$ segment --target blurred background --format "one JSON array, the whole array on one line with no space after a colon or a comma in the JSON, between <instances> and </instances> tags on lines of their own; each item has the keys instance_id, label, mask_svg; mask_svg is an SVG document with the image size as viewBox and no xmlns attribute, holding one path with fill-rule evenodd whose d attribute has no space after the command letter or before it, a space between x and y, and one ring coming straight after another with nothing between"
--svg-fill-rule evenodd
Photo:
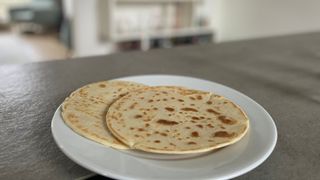
<instances>
[{"instance_id":1,"label":"blurred background","mask_svg":"<svg viewBox=\"0 0 320 180\"><path fill-rule=\"evenodd\" d=\"M276 1L254 0L133 0L0 0L0 65L7 64L26 63L52 60L67 59L86 56L99 55L136 50L141 50L145 51L158 48L169 48L179 46L196 44L217 43L291 34L320 31L320 0L280 0Z\"/></svg>"}]
</instances>

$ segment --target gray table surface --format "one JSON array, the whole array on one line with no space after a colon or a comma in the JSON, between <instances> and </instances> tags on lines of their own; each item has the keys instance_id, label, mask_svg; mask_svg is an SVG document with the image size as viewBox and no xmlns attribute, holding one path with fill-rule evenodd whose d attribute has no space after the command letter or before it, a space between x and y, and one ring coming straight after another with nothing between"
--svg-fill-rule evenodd
<instances>
[{"instance_id":1,"label":"gray table surface","mask_svg":"<svg viewBox=\"0 0 320 180\"><path fill-rule=\"evenodd\" d=\"M320 33L307 34L228 43L180 47L171 49L154 50L146 52L134 52L95 57L19 65L0 66L0 179L75 179L92 173L79 166L66 157L58 148L51 135L50 122L55 110L69 93L79 87L88 83L103 80L132 75L151 74L171 74L191 76L206 79L227 85L244 93L258 102L273 116L278 129L278 140L275 150L264 163L252 171L235 179L318 179L320 175L320 39Z\"/></svg>"}]
</instances>

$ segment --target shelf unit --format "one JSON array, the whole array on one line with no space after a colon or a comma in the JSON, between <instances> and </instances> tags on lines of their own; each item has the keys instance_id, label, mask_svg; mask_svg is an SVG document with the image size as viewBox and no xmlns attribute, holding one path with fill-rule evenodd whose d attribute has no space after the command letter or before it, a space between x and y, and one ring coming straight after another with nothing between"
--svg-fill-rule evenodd
<instances>
[{"instance_id":1,"label":"shelf unit","mask_svg":"<svg viewBox=\"0 0 320 180\"><path fill-rule=\"evenodd\" d=\"M113 41L118 42L128 41L132 41L142 39L147 39L166 38L180 37L187 36L193 36L205 34L210 34L212 33L212 29L207 27L197 28L199 27L189 27L191 28L175 29L171 29L155 31L148 33L147 32L143 34L139 33L130 33L124 34L117 36L116 34L113 38Z\"/></svg>"},{"instance_id":2,"label":"shelf unit","mask_svg":"<svg viewBox=\"0 0 320 180\"><path fill-rule=\"evenodd\" d=\"M152 48L150 45L152 40L157 39L166 39L207 35L213 35L213 32L209 24L204 23L195 16L195 7L203 0L98 0L98 18L101 20L98 28L99 32L99 36L101 40L111 43L115 52L119 48L116 46L120 43L131 42L138 42L141 50L146 50Z\"/></svg>"}]
</instances>

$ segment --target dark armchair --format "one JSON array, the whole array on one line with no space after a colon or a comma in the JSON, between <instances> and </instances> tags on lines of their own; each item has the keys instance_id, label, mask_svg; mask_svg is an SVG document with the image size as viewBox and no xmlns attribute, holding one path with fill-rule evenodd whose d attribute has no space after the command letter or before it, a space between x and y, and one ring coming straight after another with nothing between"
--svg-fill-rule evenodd
<instances>
[{"instance_id":1,"label":"dark armchair","mask_svg":"<svg viewBox=\"0 0 320 180\"><path fill-rule=\"evenodd\" d=\"M25 6L14 7L10 8L9 12L10 16L10 19L13 24L23 23L27 23L34 24L38 25L45 29L47 28L51 28L58 29L60 25L62 16L62 13L60 1L54 0L32 0L32 1L29 5Z\"/></svg>"}]
</instances>

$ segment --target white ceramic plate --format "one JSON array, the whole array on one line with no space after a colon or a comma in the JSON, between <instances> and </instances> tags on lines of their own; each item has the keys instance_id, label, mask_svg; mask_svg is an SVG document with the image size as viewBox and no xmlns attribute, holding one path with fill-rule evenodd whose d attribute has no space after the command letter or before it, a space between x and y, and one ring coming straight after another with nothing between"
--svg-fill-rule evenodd
<instances>
[{"instance_id":1,"label":"white ceramic plate","mask_svg":"<svg viewBox=\"0 0 320 180\"><path fill-rule=\"evenodd\" d=\"M142 76L137 76L118 78L121 80L127 80L142 83L149 85L175 85L213 92L225 96L239 105L245 110L250 120L250 129L243 139L235 144L214 152L191 158L174 160L160 160L143 158L109 148L82 137L72 131L69 127L65 125L60 115L60 107L55 113L52 120L51 128L53 136L57 144L64 153L71 159L80 165L92 171L102 175L118 179L179 179L183 180L192 179L229 179L243 174L253 169L259 165L270 155L274 148L277 140L277 133L275 124L269 114L257 103L245 95L237 91L217 83L190 77L163 75L146 75Z\"/></svg>"}]
</instances>

